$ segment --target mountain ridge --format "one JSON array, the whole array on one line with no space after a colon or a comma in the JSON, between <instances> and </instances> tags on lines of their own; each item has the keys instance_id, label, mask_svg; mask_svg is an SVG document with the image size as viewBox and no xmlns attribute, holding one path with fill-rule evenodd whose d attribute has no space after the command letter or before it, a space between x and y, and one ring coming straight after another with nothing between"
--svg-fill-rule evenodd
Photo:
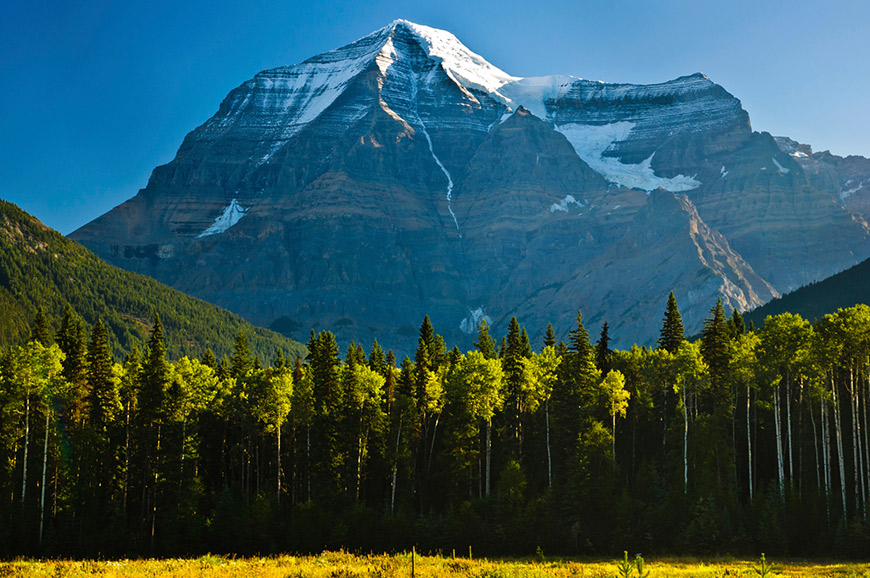
<instances>
[{"instance_id":1,"label":"mountain ridge","mask_svg":"<svg viewBox=\"0 0 870 578\"><path fill-rule=\"evenodd\" d=\"M447 32L399 21L345 46L294 65L264 71L229 93L213 117L186 136L174 160L156 170L140 194L70 235L117 265L156 277L177 288L222 305L266 326L284 317L295 327L331 327L341 319L340 339L366 342L429 314L447 338L462 341L471 319L484 315L496 322L522 313L531 335L539 338L550 320L565 334L578 307L609 323L616 345L654 341L659 319L635 317L636 302L653 303L675 290L688 326L699 326L717 296L731 308L750 309L772 297L837 272L870 255L870 231L862 214L845 205L767 134L754 132L740 100L699 72L657 85L610 84L570 77L514 77L489 64ZM714 266L701 247L710 248L723 259ZM587 287L580 279L597 279L598 287ZM683 210L662 210L675 201Z\"/></svg>"}]
</instances>

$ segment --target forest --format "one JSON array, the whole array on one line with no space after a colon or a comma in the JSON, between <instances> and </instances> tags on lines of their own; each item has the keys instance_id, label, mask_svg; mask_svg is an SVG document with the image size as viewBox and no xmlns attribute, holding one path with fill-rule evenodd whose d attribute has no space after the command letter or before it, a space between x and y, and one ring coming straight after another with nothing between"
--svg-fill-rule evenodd
<instances>
[{"instance_id":1,"label":"forest","mask_svg":"<svg viewBox=\"0 0 870 578\"><path fill-rule=\"evenodd\" d=\"M870 388L870 307L859 305L824 316L813 324L789 312L770 317L757 329L716 302L697 341L686 340L676 300L670 294L656 347L611 351L607 323L593 343L578 311L574 328L563 342L549 329L538 352L516 318L499 340L482 320L473 351L450 350L427 318L421 322L416 352L399 360L375 341L368 350L351 343L342 356L332 332L311 333L305 358L277 349L270 360L253 355L244 332L238 333L232 354L219 359L208 349L197 358L168 359L162 320L155 315L146 346L116 363L109 331L100 319L90 327L70 308L58 322L37 311L29 338L0 352L0 556L193 556L208 552L246 555L323 550L457 552L479 555L585 554L611 556L621 553L843 556L865 556L870 544L867 510L870 475L867 398Z\"/></svg>"}]
</instances>

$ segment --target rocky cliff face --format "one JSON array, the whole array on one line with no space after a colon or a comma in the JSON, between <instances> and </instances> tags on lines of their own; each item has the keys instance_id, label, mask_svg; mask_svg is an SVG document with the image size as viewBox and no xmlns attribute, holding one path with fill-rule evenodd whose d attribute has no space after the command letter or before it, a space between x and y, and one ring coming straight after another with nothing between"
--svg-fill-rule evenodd
<instances>
[{"instance_id":1,"label":"rocky cliff face","mask_svg":"<svg viewBox=\"0 0 870 578\"><path fill-rule=\"evenodd\" d=\"M608 320L617 345L654 342L668 292L674 289L690 331L697 329L718 296L730 307L743 310L761 304L773 296L845 268L870 255L867 224L831 185L839 167L821 177L768 135L753 133L739 101L700 73L651 86L605 84L571 77L515 78L495 68L448 33L399 20L354 43L296 65L262 72L229 94L213 117L186 137L172 163L155 169L147 186L138 195L74 233L73 237L116 265L153 276L180 289L303 339L311 327L333 329L342 340L379 341L406 351L415 345L418 322L427 313L447 340L467 345L484 314L500 333L513 314L538 338L550 320L564 336L580 307L592 329Z\"/></svg>"}]
</instances>

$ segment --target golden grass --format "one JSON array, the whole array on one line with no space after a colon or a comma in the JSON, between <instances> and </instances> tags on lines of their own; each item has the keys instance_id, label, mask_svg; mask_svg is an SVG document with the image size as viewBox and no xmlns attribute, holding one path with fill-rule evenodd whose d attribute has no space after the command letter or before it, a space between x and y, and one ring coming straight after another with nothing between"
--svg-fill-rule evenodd
<instances>
[{"instance_id":1,"label":"golden grass","mask_svg":"<svg viewBox=\"0 0 870 578\"><path fill-rule=\"evenodd\" d=\"M0 563L0 577L73 578L97 576L109 578L156 578L167 577L194 578L382 578L411 576L411 554L361 556L338 552L325 552L317 556L282 556L263 558L230 558L210 555L192 559L159 559L100 561L19 560ZM416 555L414 561L414 578L468 577L473 578L607 578L618 576L616 561L591 561L557 560L540 562L527 560L472 560L461 558ZM681 577L756 577L754 561L730 559L703 560L683 559L648 559L646 565L650 578ZM870 565L853 563L827 563L774 560L774 576L825 577L870 577Z\"/></svg>"}]
</instances>

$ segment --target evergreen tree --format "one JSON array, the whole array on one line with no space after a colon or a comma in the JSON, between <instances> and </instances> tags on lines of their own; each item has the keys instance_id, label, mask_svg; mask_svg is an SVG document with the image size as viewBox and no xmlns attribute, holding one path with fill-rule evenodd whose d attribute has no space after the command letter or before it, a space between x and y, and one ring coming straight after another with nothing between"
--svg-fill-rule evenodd
<instances>
[{"instance_id":1,"label":"evergreen tree","mask_svg":"<svg viewBox=\"0 0 870 578\"><path fill-rule=\"evenodd\" d=\"M510 321L501 359L505 383L505 411L504 422L510 432L509 447L509 452L512 459L520 460L522 454L522 427L524 407L522 403L523 399L523 363L525 348L522 338L522 331L515 315Z\"/></svg>"},{"instance_id":2,"label":"evergreen tree","mask_svg":"<svg viewBox=\"0 0 870 578\"><path fill-rule=\"evenodd\" d=\"M603 325L599 339L596 345L596 349L595 362L598 369L603 375L607 375L611 368L611 359L612 351L609 346L610 338L608 332L609 327L607 321Z\"/></svg>"},{"instance_id":3,"label":"evergreen tree","mask_svg":"<svg viewBox=\"0 0 870 578\"><path fill-rule=\"evenodd\" d=\"M709 368L712 400L714 407L710 408L710 412L729 410L730 394L728 376L730 360L729 349L729 331L721 299L717 299L717 303L711 310L711 317L705 319L702 332L701 347L701 352L705 362Z\"/></svg>"},{"instance_id":4,"label":"evergreen tree","mask_svg":"<svg viewBox=\"0 0 870 578\"><path fill-rule=\"evenodd\" d=\"M236 338L233 354L230 359L231 375L237 379L242 378L247 374L247 372L254 368L254 360L252 357L246 334L244 331L239 331Z\"/></svg>"},{"instance_id":5,"label":"evergreen tree","mask_svg":"<svg viewBox=\"0 0 870 578\"><path fill-rule=\"evenodd\" d=\"M384 352L376 338L373 342L371 350L368 357L368 364L369 368L386 378L387 366Z\"/></svg>"},{"instance_id":6,"label":"evergreen tree","mask_svg":"<svg viewBox=\"0 0 870 578\"><path fill-rule=\"evenodd\" d=\"M36 316L33 323L33 331L30 339L37 341L46 347L50 346L52 341L51 332L41 304L37 310Z\"/></svg>"},{"instance_id":7,"label":"evergreen tree","mask_svg":"<svg viewBox=\"0 0 870 578\"><path fill-rule=\"evenodd\" d=\"M87 354L88 382L88 411L89 421L93 429L101 438L107 434L106 429L120 409L120 403L116 380L113 374L113 363L108 333L102 320L98 319L93 328Z\"/></svg>"},{"instance_id":8,"label":"evergreen tree","mask_svg":"<svg viewBox=\"0 0 870 578\"><path fill-rule=\"evenodd\" d=\"M729 323L729 331L732 339L736 339L745 333L746 329L743 317L736 309L734 309L728 323Z\"/></svg>"},{"instance_id":9,"label":"evergreen tree","mask_svg":"<svg viewBox=\"0 0 870 578\"><path fill-rule=\"evenodd\" d=\"M201 359L202 364L212 368L213 369L217 369L218 363L216 357L211 348L207 348Z\"/></svg>"},{"instance_id":10,"label":"evergreen tree","mask_svg":"<svg viewBox=\"0 0 870 578\"><path fill-rule=\"evenodd\" d=\"M272 367L276 369L283 369L287 365L283 350L279 348L276 351L275 358L273 362Z\"/></svg>"},{"instance_id":11,"label":"evergreen tree","mask_svg":"<svg viewBox=\"0 0 870 578\"><path fill-rule=\"evenodd\" d=\"M552 323L548 323L547 329L543 341L544 347L555 347L557 341L555 335L553 328Z\"/></svg>"},{"instance_id":12,"label":"evergreen tree","mask_svg":"<svg viewBox=\"0 0 870 578\"><path fill-rule=\"evenodd\" d=\"M494 359L497 357L496 346L496 340L489 334L489 325L485 317L482 317L478 327L478 334L477 341L474 342L474 347L483 354L486 359Z\"/></svg>"},{"instance_id":13,"label":"evergreen tree","mask_svg":"<svg viewBox=\"0 0 870 578\"><path fill-rule=\"evenodd\" d=\"M685 341L684 332L681 315L678 309L676 299L672 290L669 295L662 327L658 341L658 346L672 354L675 354L682 342Z\"/></svg>"}]
</instances>

